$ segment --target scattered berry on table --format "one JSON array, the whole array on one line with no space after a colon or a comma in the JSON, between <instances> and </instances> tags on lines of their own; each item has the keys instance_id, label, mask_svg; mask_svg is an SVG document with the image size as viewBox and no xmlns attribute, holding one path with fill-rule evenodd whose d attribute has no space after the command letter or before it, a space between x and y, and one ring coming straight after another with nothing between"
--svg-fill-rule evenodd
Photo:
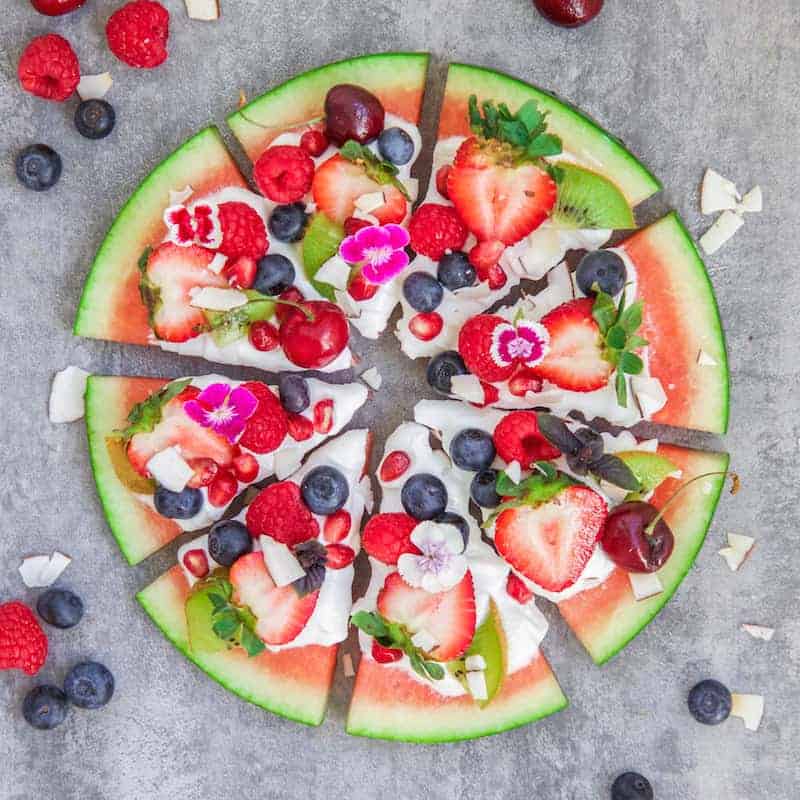
<instances>
[{"instance_id":1,"label":"scattered berry on table","mask_svg":"<svg viewBox=\"0 0 800 800\"><path fill-rule=\"evenodd\" d=\"M275 207L269 217L268 226L270 234L277 240L285 242L296 242L302 239L308 219L304 204L299 202L287 204L282 204Z\"/></svg>"},{"instance_id":2,"label":"scattered berry on table","mask_svg":"<svg viewBox=\"0 0 800 800\"><path fill-rule=\"evenodd\" d=\"M167 45L169 34L169 11L159 3L152 0L133 0L114 12L109 19L106 26L106 34L109 48L116 57L131 67L140 68L154 68L162 64L168 56Z\"/></svg>"},{"instance_id":3,"label":"scattered berry on table","mask_svg":"<svg viewBox=\"0 0 800 800\"><path fill-rule=\"evenodd\" d=\"M55 627L64 629L73 627L79 623L84 613L83 602L75 593L67 589L59 588L50 588L40 595L37 601L37 611L44 621Z\"/></svg>"},{"instance_id":4,"label":"scattered berry on table","mask_svg":"<svg viewBox=\"0 0 800 800\"><path fill-rule=\"evenodd\" d=\"M450 455L454 464L461 469L478 472L488 468L492 463L496 454L495 446L491 435L486 431L476 428L468 428L459 432L453 439L450 446Z\"/></svg>"},{"instance_id":5,"label":"scattered berry on table","mask_svg":"<svg viewBox=\"0 0 800 800\"><path fill-rule=\"evenodd\" d=\"M417 271L409 274L404 281L403 286L404 297L411 307L420 312L430 312L434 310L441 304L443 297L443 287L435 277L426 272Z\"/></svg>"},{"instance_id":6,"label":"scattered berry on table","mask_svg":"<svg viewBox=\"0 0 800 800\"><path fill-rule=\"evenodd\" d=\"M98 709L107 704L113 696L115 684L113 675L107 667L97 662L87 661L75 665L67 675L64 684L64 691L71 703L80 708L87 709Z\"/></svg>"},{"instance_id":7,"label":"scattered berry on table","mask_svg":"<svg viewBox=\"0 0 800 800\"><path fill-rule=\"evenodd\" d=\"M46 661L48 650L48 640L32 611L21 601L10 601L0 605L0 670L9 669L19 669L30 675L35 675Z\"/></svg>"},{"instance_id":8,"label":"scattered berry on table","mask_svg":"<svg viewBox=\"0 0 800 800\"><path fill-rule=\"evenodd\" d=\"M435 312L421 312L417 314L410 319L408 324L410 332L417 338L423 341L430 341L437 337L442 331L444 323L440 314Z\"/></svg>"},{"instance_id":9,"label":"scattered berry on table","mask_svg":"<svg viewBox=\"0 0 800 800\"><path fill-rule=\"evenodd\" d=\"M92 99L81 102L76 110L74 119L77 130L83 136L88 139L97 140L107 137L112 131L115 125L116 118L115 111L112 105L103 99Z\"/></svg>"},{"instance_id":10,"label":"scattered berry on table","mask_svg":"<svg viewBox=\"0 0 800 800\"><path fill-rule=\"evenodd\" d=\"M42 144L35 144L26 147L17 154L15 165L17 178L23 186L34 191L44 191L53 187L59 180L62 170L62 162L60 156L49 146Z\"/></svg>"},{"instance_id":11,"label":"scattered berry on table","mask_svg":"<svg viewBox=\"0 0 800 800\"><path fill-rule=\"evenodd\" d=\"M159 514L168 518L181 519L188 519L196 515L202 507L204 497L199 489L186 488L180 492L173 492L162 486L158 486L154 495L154 505Z\"/></svg>"},{"instance_id":12,"label":"scattered berry on table","mask_svg":"<svg viewBox=\"0 0 800 800\"><path fill-rule=\"evenodd\" d=\"M586 24L596 17L603 8L604 0L533 0L534 6L547 20L556 25L563 27L576 27Z\"/></svg>"},{"instance_id":13,"label":"scattered berry on table","mask_svg":"<svg viewBox=\"0 0 800 800\"><path fill-rule=\"evenodd\" d=\"M730 691L719 681L712 679L707 679L700 682L693 687L688 696L688 705L690 712L698 722L708 725L717 725L726 720L730 714L732 706L732 699Z\"/></svg>"},{"instance_id":14,"label":"scattered berry on table","mask_svg":"<svg viewBox=\"0 0 800 800\"><path fill-rule=\"evenodd\" d=\"M399 127L391 127L383 130L378 138L378 149L383 159L399 166L407 164L413 156L414 152L414 144L412 138L406 131Z\"/></svg>"},{"instance_id":15,"label":"scattered berry on table","mask_svg":"<svg viewBox=\"0 0 800 800\"><path fill-rule=\"evenodd\" d=\"M349 489L346 477L337 469L328 465L324 465L312 469L304 478L301 484L301 494L306 505L313 513L327 516L340 510L347 501L349 494Z\"/></svg>"},{"instance_id":16,"label":"scattered berry on table","mask_svg":"<svg viewBox=\"0 0 800 800\"><path fill-rule=\"evenodd\" d=\"M325 135L335 146L340 147L348 140L354 140L364 145L378 137L384 127L385 111L379 99L362 87L349 84L341 84L333 87L327 93L324 104L325 122Z\"/></svg>"},{"instance_id":17,"label":"scattered berry on table","mask_svg":"<svg viewBox=\"0 0 800 800\"><path fill-rule=\"evenodd\" d=\"M448 494L444 483L436 476L424 473L420 473L410 477L404 484L401 491L401 500L403 507L408 514L418 520L431 520L445 512L448 501Z\"/></svg>"},{"instance_id":18,"label":"scattered berry on table","mask_svg":"<svg viewBox=\"0 0 800 800\"><path fill-rule=\"evenodd\" d=\"M426 377L430 386L442 395L450 395L452 377L456 375L464 375L468 373L465 363L457 351L444 351L430 360L426 372Z\"/></svg>"},{"instance_id":19,"label":"scattered berry on table","mask_svg":"<svg viewBox=\"0 0 800 800\"><path fill-rule=\"evenodd\" d=\"M309 539L316 538L319 533L319 527L311 512L302 500L300 486L290 481L283 481L272 484L261 491L247 509L246 516L247 528L254 537L265 534L289 546L294 546Z\"/></svg>"},{"instance_id":20,"label":"scattered berry on table","mask_svg":"<svg viewBox=\"0 0 800 800\"><path fill-rule=\"evenodd\" d=\"M362 533L362 547L368 555L386 564L392 565L397 564L399 556L405 553L419 554L419 550L411 541L410 537L412 532L418 524L416 519L405 513L382 513L370 518Z\"/></svg>"},{"instance_id":21,"label":"scattered berry on table","mask_svg":"<svg viewBox=\"0 0 800 800\"><path fill-rule=\"evenodd\" d=\"M455 209L449 206L431 203L424 203L414 212L409 223L410 245L416 253L427 256L436 261L440 260L448 250L457 251L463 247L467 237L467 230Z\"/></svg>"},{"instance_id":22,"label":"scattered berry on table","mask_svg":"<svg viewBox=\"0 0 800 800\"><path fill-rule=\"evenodd\" d=\"M470 496L476 504L484 508L495 508L501 503L502 499L498 494L496 490L496 485L498 474L497 470L491 469L486 469L476 474L473 478L470 485Z\"/></svg>"},{"instance_id":23,"label":"scattered berry on table","mask_svg":"<svg viewBox=\"0 0 800 800\"><path fill-rule=\"evenodd\" d=\"M295 279L295 268L290 259L281 254L270 254L258 259L256 275L253 284L255 290L265 295L276 296L280 295L290 287Z\"/></svg>"},{"instance_id":24,"label":"scattered berry on table","mask_svg":"<svg viewBox=\"0 0 800 800\"><path fill-rule=\"evenodd\" d=\"M69 13L81 7L87 0L31 0L32 7L40 13L50 16L58 16Z\"/></svg>"},{"instance_id":25,"label":"scattered berry on table","mask_svg":"<svg viewBox=\"0 0 800 800\"><path fill-rule=\"evenodd\" d=\"M297 414L302 412L308 408L310 404L310 395L308 381L300 375L284 373L279 376L279 395L281 403L286 411Z\"/></svg>"},{"instance_id":26,"label":"scattered berry on table","mask_svg":"<svg viewBox=\"0 0 800 800\"><path fill-rule=\"evenodd\" d=\"M74 93L80 80L80 68L76 54L67 40L56 34L47 34L35 38L28 45L23 52L18 65L18 78L23 89L36 96L53 101L65 101Z\"/></svg>"},{"instance_id":27,"label":"scattered berry on table","mask_svg":"<svg viewBox=\"0 0 800 800\"><path fill-rule=\"evenodd\" d=\"M384 482L390 482L397 479L405 473L409 467L411 462L410 458L405 451L395 450L386 455L381 465L379 473L380 480Z\"/></svg>"},{"instance_id":28,"label":"scattered berry on table","mask_svg":"<svg viewBox=\"0 0 800 800\"><path fill-rule=\"evenodd\" d=\"M654 793L651 785L647 778L636 772L626 772L618 775L612 786L611 793L611 800L654 800Z\"/></svg>"},{"instance_id":29,"label":"scattered berry on table","mask_svg":"<svg viewBox=\"0 0 800 800\"><path fill-rule=\"evenodd\" d=\"M286 204L300 201L311 188L314 175L314 162L307 152L300 147L291 145L277 145L268 148L259 158L254 167L253 177L260 191L273 202Z\"/></svg>"},{"instance_id":30,"label":"scattered berry on table","mask_svg":"<svg viewBox=\"0 0 800 800\"><path fill-rule=\"evenodd\" d=\"M627 270L623 260L616 252L601 249L589 252L579 262L575 275L578 286L585 295L592 297L595 293L593 286L596 282L601 291L612 296L619 294L623 289L627 279Z\"/></svg>"},{"instance_id":31,"label":"scattered berry on table","mask_svg":"<svg viewBox=\"0 0 800 800\"><path fill-rule=\"evenodd\" d=\"M52 729L59 725L65 720L68 709L68 702L66 694L59 688L51 685L40 685L31 690L24 699L22 709L24 719L35 728L42 730Z\"/></svg>"},{"instance_id":32,"label":"scattered berry on table","mask_svg":"<svg viewBox=\"0 0 800 800\"><path fill-rule=\"evenodd\" d=\"M454 251L443 256L439 262L437 270L438 281L448 290L453 291L474 285L477 277L476 270L465 253L461 251Z\"/></svg>"},{"instance_id":33,"label":"scattered berry on table","mask_svg":"<svg viewBox=\"0 0 800 800\"><path fill-rule=\"evenodd\" d=\"M214 561L224 566L230 567L242 556L252 551L252 538L247 528L241 522L234 520L223 520L214 524L209 531L208 546L209 553Z\"/></svg>"}]
</instances>

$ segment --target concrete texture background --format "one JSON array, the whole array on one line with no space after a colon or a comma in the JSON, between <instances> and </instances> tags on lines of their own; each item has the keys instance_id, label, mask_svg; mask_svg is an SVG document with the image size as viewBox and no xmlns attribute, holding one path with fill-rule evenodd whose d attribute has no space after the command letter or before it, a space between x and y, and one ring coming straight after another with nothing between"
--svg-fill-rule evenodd
<instances>
[{"instance_id":1,"label":"concrete texture background","mask_svg":"<svg viewBox=\"0 0 800 800\"><path fill-rule=\"evenodd\" d=\"M2 497L0 599L35 599L15 573L20 556L61 548L76 559L61 581L83 595L89 613L75 630L50 632L52 654L40 678L60 683L68 666L83 656L103 660L117 676L117 694L105 711L77 713L55 732L35 732L20 719L19 703L34 681L14 672L0 677L0 799L5 800L261 797L602 798L616 773L633 767L651 777L658 799L786 800L796 796L800 638L797 579L792 565L800 540L797 506L799 316L795 306L800 284L792 242L796 242L800 59L800 25L796 0L611 0L595 24L573 33L551 27L533 11L528 0L320 2L222 0L223 19L214 25L186 20L182 0L166 0L173 15L169 62L156 72L133 71L116 62L105 47L103 25L118 2L89 1L83 11L55 21L35 14L26 0L9 0L0 19L0 274ZM568 710L541 723L482 741L433 748L347 738L342 726L350 684L339 671L328 720L313 730L271 716L226 693L178 655L139 609L133 594L170 564L172 548L137 568L126 567L106 528L90 476L83 425L52 427L44 416L51 375L70 362L101 373L174 375L207 369L164 353L72 338L70 329L88 263L118 209L146 172L193 131L235 108L240 88L250 96L307 68L355 54L392 49L429 50L434 54L433 106L447 59L490 65L560 92L623 138L663 180L666 190L644 209L647 220L675 206L698 236L710 222L699 217L697 187L704 168L711 164L745 188L762 183L767 205L709 265L726 326L732 370L732 427L724 442L744 483L737 498L725 497L696 566L658 620L612 663L598 670L554 614L545 650L572 704ZM17 58L28 38L54 29L73 41L85 72L113 71L118 125L110 139L95 144L77 136L71 121L74 103L50 104L21 93L15 80ZM413 400L426 393L421 365L403 360L392 337L378 344L356 343L367 364L379 364L386 385L358 421L372 425L380 437L410 413ZM694 724L684 704L689 687L706 675L719 678L735 691L764 693L767 705L761 731L749 734L735 718L716 729ZM56 189L41 196L26 191L13 179L12 158L21 145L50 142L64 157L64 176ZM716 554L727 530L758 537L755 554L735 577ZM738 630L743 621L777 626L773 643L756 642Z\"/></svg>"}]
</instances>

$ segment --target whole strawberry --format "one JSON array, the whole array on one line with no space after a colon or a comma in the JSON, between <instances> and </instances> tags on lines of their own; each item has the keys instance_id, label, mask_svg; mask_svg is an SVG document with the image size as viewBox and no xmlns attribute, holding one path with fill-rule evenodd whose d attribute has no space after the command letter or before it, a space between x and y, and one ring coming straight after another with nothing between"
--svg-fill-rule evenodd
<instances>
[{"instance_id":1,"label":"whole strawberry","mask_svg":"<svg viewBox=\"0 0 800 800\"><path fill-rule=\"evenodd\" d=\"M31 0L32 5L36 11L49 16L58 16L66 14L79 8L84 4L86 0Z\"/></svg>"},{"instance_id":2,"label":"whole strawberry","mask_svg":"<svg viewBox=\"0 0 800 800\"><path fill-rule=\"evenodd\" d=\"M167 59L167 43L169 35L169 12L159 3L152 0L133 0L119 9L109 18L106 28L106 32L109 48L116 57L130 66L138 68L155 68Z\"/></svg>"},{"instance_id":3,"label":"whole strawberry","mask_svg":"<svg viewBox=\"0 0 800 800\"><path fill-rule=\"evenodd\" d=\"M23 89L36 96L55 101L64 101L74 93L80 80L80 70L77 56L67 40L55 33L34 38L24 50L18 65L18 78Z\"/></svg>"},{"instance_id":4,"label":"whole strawberry","mask_svg":"<svg viewBox=\"0 0 800 800\"><path fill-rule=\"evenodd\" d=\"M12 601L0 605L0 669L19 669L30 675L35 675L46 661L48 650L48 640L31 610L20 601Z\"/></svg>"}]
</instances>

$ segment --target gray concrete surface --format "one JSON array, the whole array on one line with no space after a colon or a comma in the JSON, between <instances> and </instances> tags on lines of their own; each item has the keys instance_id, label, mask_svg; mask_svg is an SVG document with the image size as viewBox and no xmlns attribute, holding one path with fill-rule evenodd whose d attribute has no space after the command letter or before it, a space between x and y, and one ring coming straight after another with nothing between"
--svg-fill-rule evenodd
<instances>
[{"instance_id":1,"label":"gray concrete surface","mask_svg":"<svg viewBox=\"0 0 800 800\"><path fill-rule=\"evenodd\" d=\"M0 287L0 430L1 452L0 599L34 599L15 573L21 555L61 548L76 559L62 580L84 596L89 613L72 632L50 631L52 652L41 678L60 682L69 664L82 657L101 658L117 675L117 695L105 711L78 713L51 734L31 730L17 710L32 681L15 672L0 675L0 799L5 800L142 800L146 798L529 798L586 800L606 797L614 774L633 767L650 776L659 800L785 800L796 797L800 644L795 559L800 543L797 488L800 285L797 264L800 25L796 0L612 0L594 25L574 33L552 28L536 15L527 0L320 2L221 0L224 16L218 24L189 23L180 0L167 0L173 16L170 61L156 72L136 72L119 65L104 47L103 24L116 3L90 0L82 12L55 21L35 14L26 0L9 0L0 19ZM143 175L176 145L209 120L222 121L243 88L250 96L302 70L349 55L390 49L428 49L434 54L439 77L447 58L491 65L551 88L586 109L622 138L662 177L666 191L648 205L646 217L675 206L698 235L709 222L698 215L696 188L705 166L713 165L744 187L763 184L767 206L709 265L726 325L732 369L732 426L725 443L744 482L739 496L724 499L696 567L658 621L612 663L597 670L555 615L545 649L573 705L552 719L497 737L452 746L424 747L351 739L342 730L350 683L339 673L328 720L316 730L279 720L225 693L177 654L138 608L133 594L170 563L171 550L134 569L125 566L107 531L90 476L82 424L53 427L45 416L50 377L68 362L106 373L174 375L202 368L162 353L74 339L69 332L87 266L113 216ZM77 136L70 122L74 104L50 104L22 94L16 83L16 59L28 38L53 29L72 39L86 72L112 69L118 125L110 140L94 144ZM425 392L421 367L402 360L393 338L377 344L356 343L366 362L380 364L387 383L361 419L382 434L410 413L412 399ZM684 705L688 687L704 676L716 676L736 691L764 693L767 707L761 731L749 734L737 719L715 729L694 724ZM64 155L64 176L58 188L42 196L24 191L13 178L12 157L19 147L43 139ZM716 553L727 530L755 535L759 546L739 575L733 577ZM745 620L778 627L773 643L754 642L738 629Z\"/></svg>"}]
</instances>

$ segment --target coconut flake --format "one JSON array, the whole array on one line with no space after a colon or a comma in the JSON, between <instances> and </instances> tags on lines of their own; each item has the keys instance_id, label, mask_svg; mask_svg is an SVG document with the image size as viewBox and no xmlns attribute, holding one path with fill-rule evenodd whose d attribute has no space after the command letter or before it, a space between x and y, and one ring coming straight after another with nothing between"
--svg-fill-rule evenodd
<instances>
[{"instance_id":1,"label":"coconut flake","mask_svg":"<svg viewBox=\"0 0 800 800\"><path fill-rule=\"evenodd\" d=\"M355 677L355 671L353 663L352 656L348 653L344 653L342 658L342 662L343 670L345 677L350 678Z\"/></svg>"},{"instance_id":2,"label":"coconut flake","mask_svg":"<svg viewBox=\"0 0 800 800\"><path fill-rule=\"evenodd\" d=\"M147 462L146 466L149 473L160 485L173 492L181 492L195 473L194 469L183 459L177 446L172 446L158 452Z\"/></svg>"},{"instance_id":3,"label":"coconut flake","mask_svg":"<svg viewBox=\"0 0 800 800\"><path fill-rule=\"evenodd\" d=\"M751 731L757 731L760 725L764 710L764 699L762 695L750 694L740 694L732 693L732 702L731 715L741 718L744 722L745 728Z\"/></svg>"},{"instance_id":4,"label":"coconut flake","mask_svg":"<svg viewBox=\"0 0 800 800\"><path fill-rule=\"evenodd\" d=\"M93 75L82 75L76 90L82 101L104 98L113 84L113 80L109 71L104 73Z\"/></svg>"},{"instance_id":5,"label":"coconut flake","mask_svg":"<svg viewBox=\"0 0 800 800\"><path fill-rule=\"evenodd\" d=\"M504 471L507 477L516 484L519 484L522 478L522 472L520 462L516 460L514 460L507 465Z\"/></svg>"},{"instance_id":6,"label":"coconut flake","mask_svg":"<svg viewBox=\"0 0 800 800\"><path fill-rule=\"evenodd\" d=\"M50 585L56 581L73 560L70 557L58 551L54 551L49 561L49 565L45 570L42 576L42 580L46 581L45 585Z\"/></svg>"},{"instance_id":7,"label":"coconut flake","mask_svg":"<svg viewBox=\"0 0 800 800\"><path fill-rule=\"evenodd\" d=\"M663 586L657 573L639 573L629 572L628 576L634 596L637 601L641 601L659 594L663 591Z\"/></svg>"},{"instance_id":8,"label":"coconut flake","mask_svg":"<svg viewBox=\"0 0 800 800\"><path fill-rule=\"evenodd\" d=\"M192 186L188 185L180 190L169 190L169 206L183 205L194 192Z\"/></svg>"},{"instance_id":9,"label":"coconut flake","mask_svg":"<svg viewBox=\"0 0 800 800\"><path fill-rule=\"evenodd\" d=\"M214 21L218 19L220 15L219 3L218 0L185 0L186 10L190 19L202 21Z\"/></svg>"},{"instance_id":10,"label":"coconut flake","mask_svg":"<svg viewBox=\"0 0 800 800\"><path fill-rule=\"evenodd\" d=\"M287 545L277 541L270 536L262 535L259 539L262 549L264 562L272 579L278 587L284 587L305 576L306 573L301 564Z\"/></svg>"},{"instance_id":11,"label":"coconut flake","mask_svg":"<svg viewBox=\"0 0 800 800\"><path fill-rule=\"evenodd\" d=\"M69 366L55 374L53 379L49 401L49 417L51 422L56 424L75 421L82 418L85 412L84 399L87 379L90 373L76 366Z\"/></svg>"},{"instance_id":12,"label":"coconut flake","mask_svg":"<svg viewBox=\"0 0 800 800\"><path fill-rule=\"evenodd\" d=\"M39 555L25 558L20 565L18 570L25 585L30 588L40 588L49 585L44 579L45 575L49 568L50 562L50 557L46 555Z\"/></svg>"},{"instance_id":13,"label":"coconut flake","mask_svg":"<svg viewBox=\"0 0 800 800\"><path fill-rule=\"evenodd\" d=\"M647 418L651 417L666 405L667 397L659 378L644 376L633 376L630 380L632 389L635 396L643 417Z\"/></svg>"},{"instance_id":14,"label":"coconut flake","mask_svg":"<svg viewBox=\"0 0 800 800\"><path fill-rule=\"evenodd\" d=\"M467 402L482 404L485 399L484 391L479 379L474 374L454 375L451 380L451 393L455 396Z\"/></svg>"},{"instance_id":15,"label":"coconut flake","mask_svg":"<svg viewBox=\"0 0 800 800\"><path fill-rule=\"evenodd\" d=\"M437 645L437 641L429 632L423 629L412 636L411 641L414 646L426 652L430 652Z\"/></svg>"},{"instance_id":16,"label":"coconut flake","mask_svg":"<svg viewBox=\"0 0 800 800\"><path fill-rule=\"evenodd\" d=\"M479 654L474 654L476 655L467 656L465 660L465 667L467 671L482 671L486 669L487 665L483 656Z\"/></svg>"},{"instance_id":17,"label":"coconut flake","mask_svg":"<svg viewBox=\"0 0 800 800\"><path fill-rule=\"evenodd\" d=\"M711 255L715 253L734 236L739 229L743 226L744 222L743 218L732 211L724 211L714 223L700 239L700 243L707 255Z\"/></svg>"},{"instance_id":18,"label":"coconut flake","mask_svg":"<svg viewBox=\"0 0 800 800\"><path fill-rule=\"evenodd\" d=\"M704 350L700 349L697 356L696 363L701 366L719 366L716 360Z\"/></svg>"},{"instance_id":19,"label":"coconut flake","mask_svg":"<svg viewBox=\"0 0 800 800\"><path fill-rule=\"evenodd\" d=\"M737 188L733 182L725 178L709 167L705 173L702 184L701 193L701 210L704 215L709 215L720 211L731 210L735 209L740 198Z\"/></svg>"},{"instance_id":20,"label":"coconut flake","mask_svg":"<svg viewBox=\"0 0 800 800\"><path fill-rule=\"evenodd\" d=\"M248 301L247 295L239 290L210 287L204 287L199 289L195 289L190 292L191 297L190 305L197 308L215 311L226 311L246 305Z\"/></svg>"},{"instance_id":21,"label":"coconut flake","mask_svg":"<svg viewBox=\"0 0 800 800\"><path fill-rule=\"evenodd\" d=\"M360 377L366 384L376 391L380 389L383 379L377 368L371 367L363 372Z\"/></svg>"},{"instance_id":22,"label":"coconut flake","mask_svg":"<svg viewBox=\"0 0 800 800\"><path fill-rule=\"evenodd\" d=\"M379 208L385 204L385 198L383 192L379 191L366 193L357 198L354 203L355 208L365 213L369 213Z\"/></svg>"},{"instance_id":23,"label":"coconut flake","mask_svg":"<svg viewBox=\"0 0 800 800\"><path fill-rule=\"evenodd\" d=\"M472 671L466 673L466 680L468 689L470 693L475 700L482 701L488 700L488 692L486 684L485 675L483 671Z\"/></svg>"},{"instance_id":24,"label":"coconut flake","mask_svg":"<svg viewBox=\"0 0 800 800\"><path fill-rule=\"evenodd\" d=\"M228 257L221 253L217 252L208 266L208 269L216 274L220 274L227 263Z\"/></svg>"},{"instance_id":25,"label":"coconut flake","mask_svg":"<svg viewBox=\"0 0 800 800\"><path fill-rule=\"evenodd\" d=\"M739 213L760 213L763 209L763 195L761 187L757 185L743 196L741 201L735 210Z\"/></svg>"},{"instance_id":26,"label":"coconut flake","mask_svg":"<svg viewBox=\"0 0 800 800\"><path fill-rule=\"evenodd\" d=\"M355 207L352 215L354 218L363 220L370 223L372 225L380 225L380 222L375 216L356 207Z\"/></svg>"},{"instance_id":27,"label":"coconut flake","mask_svg":"<svg viewBox=\"0 0 800 800\"><path fill-rule=\"evenodd\" d=\"M725 558L731 571L736 572L748 556L754 545L755 541L752 537L732 533L728 533L727 538L728 546L719 550L718 554Z\"/></svg>"},{"instance_id":28,"label":"coconut flake","mask_svg":"<svg viewBox=\"0 0 800 800\"><path fill-rule=\"evenodd\" d=\"M775 632L774 628L754 624L742 623L740 628L754 638L766 641L771 641Z\"/></svg>"},{"instance_id":29,"label":"coconut flake","mask_svg":"<svg viewBox=\"0 0 800 800\"><path fill-rule=\"evenodd\" d=\"M334 255L323 264L315 274L315 280L327 283L342 291L346 290L349 282L351 267L339 255Z\"/></svg>"}]
</instances>

